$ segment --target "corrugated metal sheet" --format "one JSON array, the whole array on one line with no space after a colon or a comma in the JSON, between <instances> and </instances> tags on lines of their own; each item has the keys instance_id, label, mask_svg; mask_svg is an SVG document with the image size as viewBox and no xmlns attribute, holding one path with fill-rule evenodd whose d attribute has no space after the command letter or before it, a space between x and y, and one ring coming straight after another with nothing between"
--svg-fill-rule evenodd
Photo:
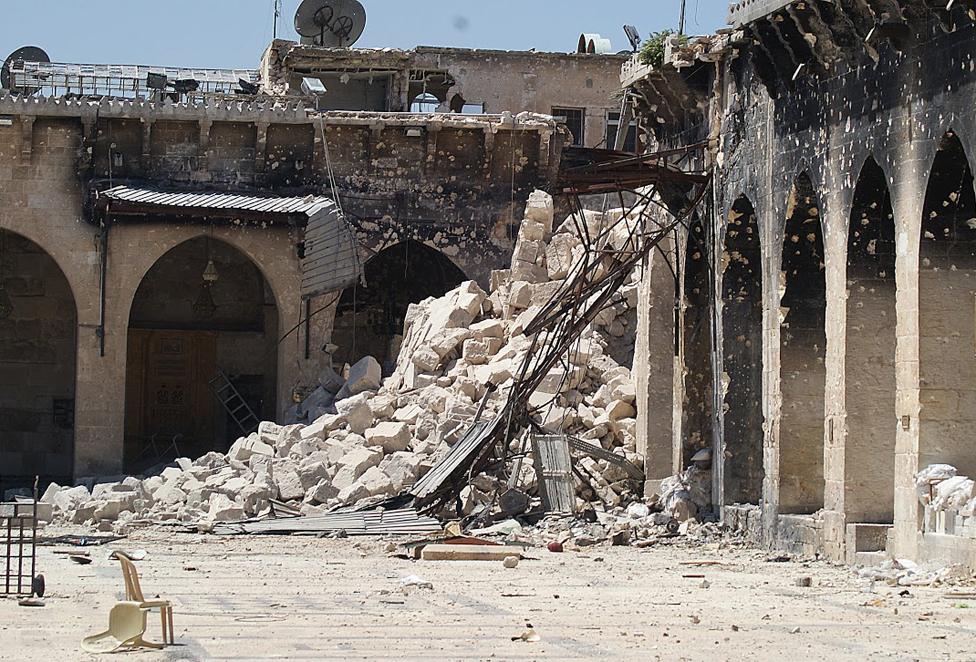
<instances>
[{"instance_id":1,"label":"corrugated metal sheet","mask_svg":"<svg viewBox=\"0 0 976 662\"><path fill-rule=\"evenodd\" d=\"M305 253L302 262L302 297L309 298L337 291L356 283L362 272L357 242L353 231L337 206L330 198L319 196L293 197L267 197L236 195L218 192L170 192L151 189L120 186L99 193L99 199L145 207L158 207L162 210L184 209L205 216L211 210L273 215L295 215L302 214L306 216Z\"/></svg>"},{"instance_id":2,"label":"corrugated metal sheet","mask_svg":"<svg viewBox=\"0 0 976 662\"><path fill-rule=\"evenodd\" d=\"M470 468L474 465L477 457L485 448L504 421L504 411L489 421L476 421L452 448L450 452L419 481L409 491L417 499L416 503L422 506L426 506L433 502L442 491L453 484L463 481Z\"/></svg>"},{"instance_id":3,"label":"corrugated metal sheet","mask_svg":"<svg viewBox=\"0 0 976 662\"><path fill-rule=\"evenodd\" d=\"M572 461L568 439L562 435L531 435L530 438L536 462L536 470L538 477L539 494L546 512L553 513L571 514L575 512L576 499L572 471Z\"/></svg>"},{"instance_id":4,"label":"corrugated metal sheet","mask_svg":"<svg viewBox=\"0 0 976 662\"><path fill-rule=\"evenodd\" d=\"M355 283L359 278L362 272L357 243L353 231L343 217L339 208L330 202L310 216L306 229L305 244L305 255L302 261L302 298L309 298L343 289Z\"/></svg>"},{"instance_id":5,"label":"corrugated metal sheet","mask_svg":"<svg viewBox=\"0 0 976 662\"><path fill-rule=\"evenodd\" d=\"M152 189L119 186L99 193L99 197L104 197L108 200L163 207L177 207L195 209L215 209L274 214L297 214L304 213L310 217L323 208L332 207L333 203L331 199L321 196L291 197L270 197L235 195L217 192L169 192Z\"/></svg>"},{"instance_id":6,"label":"corrugated metal sheet","mask_svg":"<svg viewBox=\"0 0 976 662\"><path fill-rule=\"evenodd\" d=\"M218 535L259 534L325 533L343 531L349 536L364 535L423 535L439 531L443 528L439 521L433 518L420 515L413 509L398 510L331 513L319 516L286 518L234 523L223 523L215 525L214 533Z\"/></svg>"}]
</instances>

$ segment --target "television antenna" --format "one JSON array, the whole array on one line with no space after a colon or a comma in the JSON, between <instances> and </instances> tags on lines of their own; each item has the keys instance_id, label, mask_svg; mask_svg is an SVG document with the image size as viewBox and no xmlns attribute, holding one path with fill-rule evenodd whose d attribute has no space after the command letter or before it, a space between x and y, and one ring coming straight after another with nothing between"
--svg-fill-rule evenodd
<instances>
[{"instance_id":1,"label":"television antenna","mask_svg":"<svg viewBox=\"0 0 976 662\"><path fill-rule=\"evenodd\" d=\"M26 88L14 90L13 83L14 81L12 69L17 63L28 62L42 62L46 63L51 61L47 53L41 48L34 46L25 46L16 50L7 57L0 69L0 88L12 90L24 93L29 95L37 92L40 88Z\"/></svg>"},{"instance_id":2,"label":"television antenna","mask_svg":"<svg viewBox=\"0 0 976 662\"><path fill-rule=\"evenodd\" d=\"M302 38L302 43L310 44L330 48L343 48L352 46L362 35L367 23L365 7L357 0L304 0L295 14L295 29Z\"/></svg>"}]
</instances>

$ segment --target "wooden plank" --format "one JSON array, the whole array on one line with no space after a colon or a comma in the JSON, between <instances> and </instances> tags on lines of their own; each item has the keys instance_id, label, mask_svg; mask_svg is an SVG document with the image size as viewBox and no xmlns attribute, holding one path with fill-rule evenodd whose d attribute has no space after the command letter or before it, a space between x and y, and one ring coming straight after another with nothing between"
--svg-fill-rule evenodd
<instances>
[{"instance_id":1,"label":"wooden plank","mask_svg":"<svg viewBox=\"0 0 976 662\"><path fill-rule=\"evenodd\" d=\"M456 561L502 561L511 555L521 559L523 551L522 547L502 546L471 545L432 544L424 547L421 553L422 560L435 561L439 560Z\"/></svg>"}]
</instances>

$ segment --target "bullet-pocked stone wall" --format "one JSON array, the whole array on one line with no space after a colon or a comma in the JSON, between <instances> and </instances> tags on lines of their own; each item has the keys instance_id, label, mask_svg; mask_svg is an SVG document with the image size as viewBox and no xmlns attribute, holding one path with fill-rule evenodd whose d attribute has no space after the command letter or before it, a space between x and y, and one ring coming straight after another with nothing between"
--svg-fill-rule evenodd
<instances>
[{"instance_id":1,"label":"bullet-pocked stone wall","mask_svg":"<svg viewBox=\"0 0 976 662\"><path fill-rule=\"evenodd\" d=\"M0 230L0 384L5 385L0 391L0 489L31 483L33 476L43 476L45 480L63 480L73 473L75 362L77 323L76 307L69 283L53 259L35 243L11 232Z\"/></svg>"},{"instance_id":2,"label":"bullet-pocked stone wall","mask_svg":"<svg viewBox=\"0 0 976 662\"><path fill-rule=\"evenodd\" d=\"M727 51L714 71L707 119L694 131L685 126L667 145L696 142L716 128L714 235L720 241L730 229L730 209L743 194L752 204L758 221L762 268L762 405L763 464L761 499L764 540L769 544L793 538L797 521L812 522L819 532L805 550L844 560L846 526L861 523L893 523L889 552L919 558L935 554L972 561L973 541L931 542L920 535L920 516L913 476L928 463L945 461L973 476L972 434L976 316L970 205L974 195L971 174L976 151L976 27L958 10L951 26L912 18L913 37L896 46L884 41L866 50L858 43L838 45L843 55L829 77L807 70L771 85L768 53L742 42ZM797 299L789 292L792 258L803 257L804 268ZM728 351L728 305L722 305L716 351ZM675 420L684 420L707 404L685 401ZM811 310L805 321L792 319L798 307ZM717 417L728 435L728 406ZM724 271L720 256L715 258L716 275ZM678 372L688 375L687 355Z\"/></svg>"},{"instance_id":3,"label":"bullet-pocked stone wall","mask_svg":"<svg viewBox=\"0 0 976 662\"><path fill-rule=\"evenodd\" d=\"M318 357L304 358L304 325L299 325L301 310L297 230L286 227L193 224L188 222L114 224L108 234L104 312L101 304L102 230L87 221L79 169L84 167L83 124L76 118L38 118L29 123L17 117L11 126L0 126L0 230L17 235L11 250L28 239L36 249L29 260L12 260L3 278L22 293L40 294L39 274L58 270L64 277L61 285L44 277L44 295L24 300L21 311L35 310L51 319L46 332L35 322L36 343L46 338L57 350L41 368L0 383L0 399L8 400L31 389L31 380L58 382L57 388L51 388L51 398L75 399L72 429L55 431L50 404L45 405L44 424L37 430L47 441L30 444L29 456L4 455L4 459L51 479L115 474L122 472L125 408L126 350L130 311L137 290L145 275L168 251L191 239L209 237L234 247L261 271L279 312L274 333L279 337L297 325L294 342L283 343L275 360L277 375L288 371L295 381L278 380L274 391L275 409L280 413L291 404L293 390L302 383L312 383L320 368ZM47 467L36 464L63 438L74 444L66 475L61 457ZM313 323L310 347L321 347L327 340L330 327ZM22 453L22 443L0 433L0 454ZM119 168L139 167L123 155ZM73 299L74 320L70 320L69 293ZM0 370L11 370L11 362L0 363ZM55 307L61 312L55 323Z\"/></svg>"}]
</instances>

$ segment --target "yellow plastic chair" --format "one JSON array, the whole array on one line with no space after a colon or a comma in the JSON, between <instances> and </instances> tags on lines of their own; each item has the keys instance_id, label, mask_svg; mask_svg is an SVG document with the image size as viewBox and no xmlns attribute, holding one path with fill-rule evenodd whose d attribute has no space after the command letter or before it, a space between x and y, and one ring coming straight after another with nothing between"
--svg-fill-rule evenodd
<instances>
[{"instance_id":1,"label":"yellow plastic chair","mask_svg":"<svg viewBox=\"0 0 976 662\"><path fill-rule=\"evenodd\" d=\"M173 621L173 609L170 601L161 599L146 600L141 589L138 572L133 562L123 553L118 551L113 554L120 562L122 569L126 592L126 600L138 603L141 609L148 611L154 609L159 609L161 618L163 644L174 645L175 639Z\"/></svg>"},{"instance_id":2,"label":"yellow plastic chair","mask_svg":"<svg viewBox=\"0 0 976 662\"><path fill-rule=\"evenodd\" d=\"M104 654L111 653L124 649L133 649L142 647L161 649L164 645L147 642L143 637L147 628L147 610L143 609L138 602L118 602L110 611L109 620L109 629L104 632L87 637L82 642L82 648L87 652L95 654Z\"/></svg>"}]
</instances>

